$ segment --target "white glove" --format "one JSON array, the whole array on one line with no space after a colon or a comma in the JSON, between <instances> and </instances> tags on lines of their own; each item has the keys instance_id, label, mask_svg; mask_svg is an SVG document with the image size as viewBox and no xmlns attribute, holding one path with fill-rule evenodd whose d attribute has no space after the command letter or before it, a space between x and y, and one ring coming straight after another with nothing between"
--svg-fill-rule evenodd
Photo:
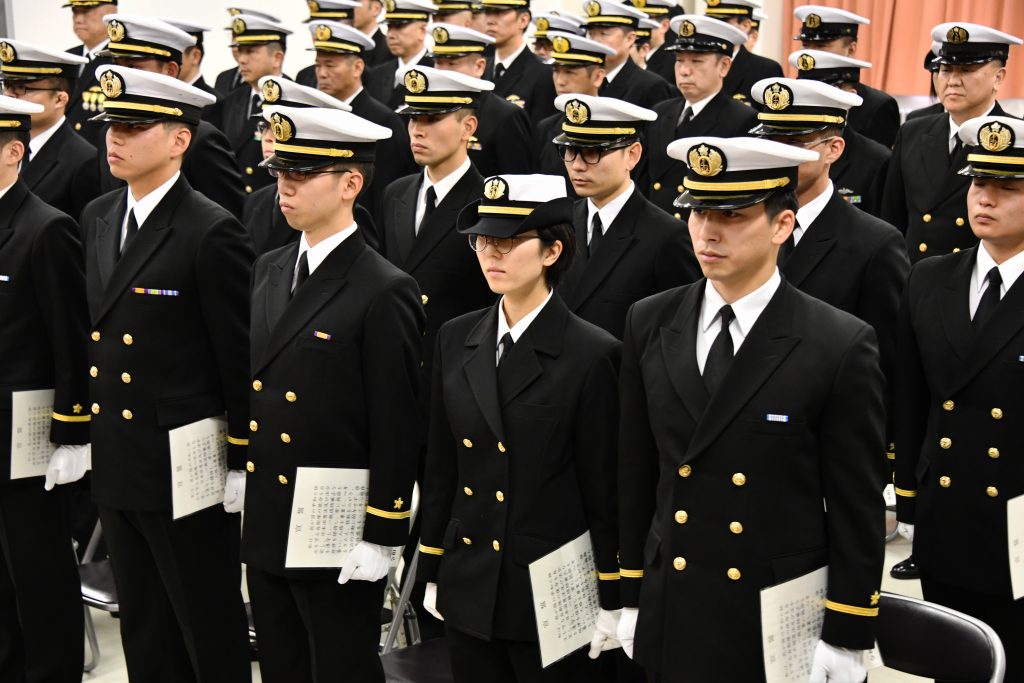
<instances>
[{"instance_id":1,"label":"white glove","mask_svg":"<svg viewBox=\"0 0 1024 683\"><path fill-rule=\"evenodd\" d=\"M901 522L898 522L897 529L898 534L908 541L912 543L914 538L914 524L909 524Z\"/></svg>"},{"instance_id":2,"label":"white glove","mask_svg":"<svg viewBox=\"0 0 1024 683\"><path fill-rule=\"evenodd\" d=\"M838 648L819 640L815 650L810 679L810 683L863 683L868 675L863 662L864 656L864 651Z\"/></svg>"},{"instance_id":3,"label":"white glove","mask_svg":"<svg viewBox=\"0 0 1024 683\"><path fill-rule=\"evenodd\" d=\"M601 609L598 615L590 646L589 655L590 659L597 659L602 651L611 650L621 647L620 643L616 638L617 627L622 610L609 611Z\"/></svg>"},{"instance_id":4,"label":"white glove","mask_svg":"<svg viewBox=\"0 0 1024 683\"><path fill-rule=\"evenodd\" d=\"M423 605L426 611L440 621L444 621L444 618L437 609L436 606L437 584L433 582L428 582L426 585L424 595Z\"/></svg>"},{"instance_id":5,"label":"white glove","mask_svg":"<svg viewBox=\"0 0 1024 683\"><path fill-rule=\"evenodd\" d=\"M379 580L387 575L391 562L392 548L361 541L350 553L343 563L338 580L338 584L344 584L351 580L360 580L374 582Z\"/></svg>"},{"instance_id":6,"label":"white glove","mask_svg":"<svg viewBox=\"0 0 1024 683\"><path fill-rule=\"evenodd\" d=\"M239 470L228 470L224 491L223 507L227 513L234 513L241 512L244 507L246 480L247 475L245 471Z\"/></svg>"},{"instance_id":7,"label":"white glove","mask_svg":"<svg viewBox=\"0 0 1024 683\"><path fill-rule=\"evenodd\" d=\"M619 617L615 633L615 637L619 642L626 655L632 660L633 654L634 637L638 616L638 608L623 608Z\"/></svg>"},{"instance_id":8,"label":"white glove","mask_svg":"<svg viewBox=\"0 0 1024 683\"><path fill-rule=\"evenodd\" d=\"M90 444L84 445L61 445L57 447L51 457L46 471L44 487L46 491L52 490L55 485L61 485L71 483L80 480L84 475L87 469Z\"/></svg>"}]
</instances>

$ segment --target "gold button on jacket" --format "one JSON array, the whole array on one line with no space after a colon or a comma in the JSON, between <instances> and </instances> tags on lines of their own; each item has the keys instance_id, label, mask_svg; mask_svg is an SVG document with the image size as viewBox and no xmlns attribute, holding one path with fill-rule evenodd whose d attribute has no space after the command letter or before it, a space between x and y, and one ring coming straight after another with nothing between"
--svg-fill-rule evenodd
<instances>
[{"instance_id":1,"label":"gold button on jacket","mask_svg":"<svg viewBox=\"0 0 1024 683\"><path fill-rule=\"evenodd\" d=\"M681 557L676 557L673 561L673 566L676 571L683 571L686 567L686 562L685 558Z\"/></svg>"}]
</instances>

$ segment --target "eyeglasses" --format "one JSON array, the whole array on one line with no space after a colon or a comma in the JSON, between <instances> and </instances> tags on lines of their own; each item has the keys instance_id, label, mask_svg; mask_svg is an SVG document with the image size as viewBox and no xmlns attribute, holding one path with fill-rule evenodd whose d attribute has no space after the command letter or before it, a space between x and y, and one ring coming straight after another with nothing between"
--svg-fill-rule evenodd
<instances>
[{"instance_id":1,"label":"eyeglasses","mask_svg":"<svg viewBox=\"0 0 1024 683\"><path fill-rule=\"evenodd\" d=\"M276 178L274 179L283 177L292 182L304 182L313 176L322 175L351 173L353 169L296 171L269 168L268 171L271 177Z\"/></svg>"},{"instance_id":2,"label":"eyeglasses","mask_svg":"<svg viewBox=\"0 0 1024 683\"><path fill-rule=\"evenodd\" d=\"M588 165L595 165L608 154L614 151L628 147L631 143L626 143L604 148L590 147L580 147L569 145L559 145L559 154L564 162L574 162L578 156Z\"/></svg>"},{"instance_id":3,"label":"eyeglasses","mask_svg":"<svg viewBox=\"0 0 1024 683\"><path fill-rule=\"evenodd\" d=\"M30 87L21 83L7 82L3 82L3 90L12 94L12 96L21 97L30 92L56 92L62 90L58 88L52 88Z\"/></svg>"},{"instance_id":4,"label":"eyeglasses","mask_svg":"<svg viewBox=\"0 0 1024 683\"><path fill-rule=\"evenodd\" d=\"M502 238L473 234L469 234L469 244L472 250L476 252L483 252L489 244L498 254L505 255L509 254L515 247L519 243L534 239L540 239L538 235L528 236L517 236L506 238Z\"/></svg>"}]
</instances>

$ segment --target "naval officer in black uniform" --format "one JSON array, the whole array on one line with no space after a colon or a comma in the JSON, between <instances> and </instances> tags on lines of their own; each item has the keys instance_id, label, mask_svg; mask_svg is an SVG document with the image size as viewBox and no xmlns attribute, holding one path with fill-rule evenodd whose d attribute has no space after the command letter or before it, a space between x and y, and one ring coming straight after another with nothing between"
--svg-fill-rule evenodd
<instances>
[{"instance_id":1,"label":"naval officer in black uniform","mask_svg":"<svg viewBox=\"0 0 1024 683\"><path fill-rule=\"evenodd\" d=\"M812 680L860 681L866 676L861 651L874 647L884 546L884 509L879 498L885 482L883 377L879 368L877 338L869 325L797 290L780 276L776 264L778 252L795 225L797 165L814 160L818 153L766 140L704 137L677 140L669 151L691 167L679 204L691 209L689 228L705 279L646 299L633 306L627 318L620 381L621 400L619 482L621 593L624 607L617 634L625 650L658 681L765 681L760 614L760 590L827 566L828 582L823 626L813 659Z\"/></svg>"},{"instance_id":2,"label":"naval officer in black uniform","mask_svg":"<svg viewBox=\"0 0 1024 683\"><path fill-rule=\"evenodd\" d=\"M82 43L66 50L71 54L85 58L88 62L79 70L80 78L76 81L67 109L68 122L75 131L96 148L102 147L104 135L101 126L88 120L99 112L103 97L95 77L96 67L113 62L110 58L101 54L108 41L104 19L107 15L118 12L118 0L67 0L63 6L71 8L74 32Z\"/></svg>"},{"instance_id":3,"label":"naval officer in black uniform","mask_svg":"<svg viewBox=\"0 0 1024 683\"><path fill-rule=\"evenodd\" d=\"M1005 114L995 97L1007 74L1006 65L1010 45L1024 44L1020 38L981 25L958 22L939 24L932 31L932 40L943 41L937 57L939 96L946 112L917 118L904 124L897 137L882 197L881 219L894 225L904 233L911 262L930 256L952 253L973 246L977 241L966 220L966 194L970 181L956 172L966 165L964 147L956 132L965 121L980 116Z\"/></svg>"},{"instance_id":4,"label":"naval officer in black uniform","mask_svg":"<svg viewBox=\"0 0 1024 683\"><path fill-rule=\"evenodd\" d=\"M375 66L363 80L366 88L373 97L393 111L402 105L403 93L401 77L407 67L415 65L433 66L433 61L427 53L426 39L426 28L436 10L434 3L429 0L385 0L384 22L388 25L387 43L391 56Z\"/></svg>"},{"instance_id":5,"label":"naval officer in black uniform","mask_svg":"<svg viewBox=\"0 0 1024 683\"><path fill-rule=\"evenodd\" d=\"M749 103L750 88L756 82L765 78L782 77L784 72L778 62L749 51L745 45L740 45L732 52L733 63L724 81L723 88L727 95L744 103ZM760 7L760 3L753 0L708 0L705 12L707 16L719 19L732 24L747 34L753 22L753 12Z\"/></svg>"},{"instance_id":6,"label":"naval officer in black uniform","mask_svg":"<svg viewBox=\"0 0 1024 683\"><path fill-rule=\"evenodd\" d=\"M250 681L246 618L240 594L239 521L217 505L177 520L172 517L172 483L169 462L169 430L227 413L227 466L235 470L244 466L247 441L248 308L247 293L253 253L244 229L232 215L192 188L179 170L204 106L214 103L213 96L168 76L111 64L100 68L98 78L106 99L101 120L108 124L107 151L112 173L128 184L89 203L81 218L92 329L88 341L92 424L93 497L98 506L119 597L121 633L128 673L133 680L172 681L212 680L239 683Z\"/></svg>"},{"instance_id":7,"label":"naval officer in black uniform","mask_svg":"<svg viewBox=\"0 0 1024 683\"><path fill-rule=\"evenodd\" d=\"M32 116L41 114L44 106L0 95L0 319L4 320L0 341L0 630L3 634L0 649L0 679L12 681L47 681L67 683L81 682L83 658L83 623L77 562L69 542L72 535L70 487L58 486L76 481L85 474L88 459L89 423L86 349L84 343L89 323L79 231L76 222L36 197L19 176L19 165L27 155ZM53 393L47 433L54 448L44 477L19 471L19 478L12 479L12 442L26 426L11 424L16 393L50 389Z\"/></svg>"},{"instance_id":8,"label":"naval officer in black uniform","mask_svg":"<svg viewBox=\"0 0 1024 683\"><path fill-rule=\"evenodd\" d=\"M393 548L404 544L408 535L419 441L416 406L423 314L416 283L368 246L352 211L363 184L371 180L376 141L388 137L390 130L340 110L270 106L263 112L275 135L275 154L264 163L277 176L282 208L290 225L303 233L298 242L263 255L255 265L251 298L251 443L244 486L235 499L244 499L245 515L242 549L260 649L260 672L267 683L305 683L346 680L384 683L384 674L377 651L380 634L380 611ZM297 479L317 475L301 468L344 468L368 471L360 540L339 564L300 569L288 566L286 551Z\"/></svg>"},{"instance_id":9,"label":"naval officer in black uniform","mask_svg":"<svg viewBox=\"0 0 1024 683\"><path fill-rule=\"evenodd\" d=\"M516 683L582 683L597 679L596 666L581 649L542 670L529 564L590 531L600 604L591 656L618 646L614 639L618 605L616 552L615 449L618 412L617 373L619 342L606 332L570 313L555 291L575 255L571 203L562 178L542 175L506 175L487 178L478 199L459 214L458 231L474 251L491 290L502 297L496 305L455 318L440 330L435 357L427 467L423 491L419 578L428 581L424 608L445 621L455 683L472 683L483 680Z\"/></svg>"},{"instance_id":10,"label":"naval officer in black uniform","mask_svg":"<svg viewBox=\"0 0 1024 683\"><path fill-rule=\"evenodd\" d=\"M1005 681L1024 681L1024 601L1013 599L1007 531L1007 502L1024 494L1024 464L1018 456L1024 437L1020 417L1024 411L1019 379L1024 361L1024 292L1019 278L1024 269L1024 172L1024 122L1010 117L983 116L964 122L957 133L968 150L964 174L971 177L966 206L971 228L981 242L974 247L918 263L911 272L900 316L899 362L896 383L897 458L895 480L899 531L913 543L914 557L920 570L924 598L974 616L994 627L1008 656Z\"/></svg>"},{"instance_id":11,"label":"naval officer in black uniform","mask_svg":"<svg viewBox=\"0 0 1024 683\"><path fill-rule=\"evenodd\" d=\"M351 27L355 9L361 5L357 0L312 0L307 3L309 10L309 18L305 20L307 27L313 35L315 40L316 27L323 22L330 22L343 23ZM315 88L317 87L316 63L300 69L294 80L298 83L305 86ZM359 33L369 39L365 34Z\"/></svg>"},{"instance_id":12,"label":"naval officer in black uniform","mask_svg":"<svg viewBox=\"0 0 1024 683\"><path fill-rule=\"evenodd\" d=\"M472 26L495 39L494 54L490 59L485 77L495 82L494 93L520 107L526 111L534 125L553 112L554 89L550 79L550 71L545 63L530 50L525 35L531 20L530 0L482 0L479 5L483 19L483 27Z\"/></svg>"}]
</instances>

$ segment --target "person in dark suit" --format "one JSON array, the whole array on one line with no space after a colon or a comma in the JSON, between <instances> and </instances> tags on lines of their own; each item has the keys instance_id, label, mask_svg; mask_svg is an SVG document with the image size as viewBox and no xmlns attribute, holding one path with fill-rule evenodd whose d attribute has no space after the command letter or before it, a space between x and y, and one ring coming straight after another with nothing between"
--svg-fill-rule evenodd
<instances>
[{"instance_id":1,"label":"person in dark suit","mask_svg":"<svg viewBox=\"0 0 1024 683\"><path fill-rule=\"evenodd\" d=\"M823 625L813 658L811 680L864 680L863 651L874 647L884 543L884 508L878 499L885 484L883 378L879 366L877 341L870 325L797 290L777 272L777 254L795 226L797 165L814 160L818 153L766 140L699 137L674 141L669 153L691 166L679 204L692 210L689 230L706 279L644 299L632 307L627 318L620 380L619 489L621 594L624 606L617 633L624 649L657 681L765 681L759 606L761 590L827 566L827 590Z\"/></svg>"},{"instance_id":2,"label":"person in dark suit","mask_svg":"<svg viewBox=\"0 0 1024 683\"><path fill-rule=\"evenodd\" d=\"M353 15L356 8L360 6L358 0L319 0L308 4L310 15L305 23L315 38L317 27L323 22L333 22L351 25L353 21ZM302 85L313 88L317 87L316 65L312 64L301 69L296 75L295 81Z\"/></svg>"},{"instance_id":3,"label":"person in dark suit","mask_svg":"<svg viewBox=\"0 0 1024 683\"><path fill-rule=\"evenodd\" d=\"M655 112L611 98L564 94L556 100L556 106L564 112L563 131L555 140L579 199L575 202L573 220L576 231L579 255L558 289L570 311L621 339L627 309L639 299L695 280L699 274L685 224L663 212L642 196L629 176L644 152L639 139L641 125L655 118Z\"/></svg>"},{"instance_id":4,"label":"person in dark suit","mask_svg":"<svg viewBox=\"0 0 1024 683\"><path fill-rule=\"evenodd\" d=\"M554 290L574 259L575 230L572 226L572 200L565 196L564 179L542 175L505 175L488 178L479 199L459 213L459 237L468 237L491 290L502 297L496 305L458 317L441 328L435 358L427 468L421 513L424 517L418 578L426 581L425 610L444 620L455 683L489 680L515 683L596 681L597 668L582 648L542 670L529 564L589 532L595 561L592 589L598 592L601 607L589 656L618 647L613 637L619 608L615 490L616 439L618 414L617 371L620 343L613 336L571 314Z\"/></svg>"},{"instance_id":5,"label":"person in dark suit","mask_svg":"<svg viewBox=\"0 0 1024 683\"><path fill-rule=\"evenodd\" d=\"M245 87L246 81L242 78L241 69L237 66L220 72L215 79L214 88L222 98L237 89ZM277 16L267 13L251 9L243 9L236 7L228 7L227 11L232 20L237 16L243 13L260 17L275 22L281 22ZM237 45L231 45L230 49L232 58L237 64L239 52Z\"/></svg>"},{"instance_id":6,"label":"person in dark suit","mask_svg":"<svg viewBox=\"0 0 1024 683\"><path fill-rule=\"evenodd\" d=\"M216 97L219 102L223 94L206 82L201 72L205 51L204 40L206 32L212 28L194 22L175 18L166 18L166 22L190 35L195 39L195 44L183 50L182 66L179 79ZM208 108L204 111L204 115L208 115L213 110Z\"/></svg>"},{"instance_id":7,"label":"person in dark suit","mask_svg":"<svg viewBox=\"0 0 1024 683\"><path fill-rule=\"evenodd\" d=\"M534 126L554 112L553 102L555 94L550 71L544 62L532 52L526 42L525 33L532 19L529 0L482 0L480 4L483 27L471 27L494 38L494 54L489 60L485 76L495 83L494 94L502 97L525 110Z\"/></svg>"},{"instance_id":8,"label":"person in dark suit","mask_svg":"<svg viewBox=\"0 0 1024 683\"><path fill-rule=\"evenodd\" d=\"M1012 117L986 115L963 122L957 134L970 151L964 173L972 178L967 201L969 222L981 243L958 253L922 260L912 269L901 307L898 372L896 378L897 457L896 480L898 531L912 542L925 599L976 617L996 629L1007 656L1006 681L1024 681L1024 601L1014 600L1008 532L1007 502L1024 494L1024 465L1014 456L1022 437L1017 408L1023 409L1018 380L1024 357L1024 295L1017 283L1024 268L1024 207L1021 203L1024 123Z\"/></svg>"},{"instance_id":9,"label":"person in dark suit","mask_svg":"<svg viewBox=\"0 0 1024 683\"><path fill-rule=\"evenodd\" d=\"M882 199L881 218L897 227L905 235L908 252L912 262L931 256L955 252L973 246L978 241L966 221L966 195L970 180L956 172L965 165L965 150L955 132L966 120L984 115L1002 116L1006 114L996 100L998 89L1006 77L1006 62L1011 44L1021 45L1021 39L984 26L951 22L936 26L932 31L932 40L942 42L937 61L939 65L938 83L940 100L947 113L917 118L904 124L899 132L887 173Z\"/></svg>"},{"instance_id":10,"label":"person in dark suit","mask_svg":"<svg viewBox=\"0 0 1024 683\"><path fill-rule=\"evenodd\" d=\"M32 114L30 137L26 153L21 163L20 175L33 194L60 211L77 218L85 205L99 194L96 160L97 150L75 133L66 116L80 68L86 64L85 58L13 40L3 40L0 44L0 79L4 84L4 94L42 106L42 111Z\"/></svg>"},{"instance_id":11,"label":"person in dark suit","mask_svg":"<svg viewBox=\"0 0 1024 683\"><path fill-rule=\"evenodd\" d=\"M365 58L368 71L390 58L391 54L388 48L386 35L380 28L378 21L385 4L380 0L359 0L360 5L354 9L353 26L373 41L374 47L366 53Z\"/></svg>"},{"instance_id":12,"label":"person in dark suit","mask_svg":"<svg viewBox=\"0 0 1024 683\"><path fill-rule=\"evenodd\" d=\"M404 544L408 535L418 444L416 404L423 312L415 282L366 245L352 211L363 182L371 179L375 142L389 135L389 130L343 111L269 106L263 113L275 133L275 154L264 163L276 174L286 219L302 235L297 243L263 255L255 265L251 298L251 444L244 482L235 499L245 507L242 553L259 641L261 675L269 683L305 683L346 680L384 683L384 673L377 651L380 634L380 614L392 549ZM360 501L361 540L338 562L328 561L317 567L295 568L286 554L296 484L325 468L364 469L369 477L364 500Z\"/></svg>"},{"instance_id":13,"label":"person in dark suit","mask_svg":"<svg viewBox=\"0 0 1024 683\"><path fill-rule=\"evenodd\" d=\"M87 363L84 342L89 322L85 294L82 255L76 222L33 195L19 175L19 165L27 153L32 114L41 114L42 105L0 96L0 233L0 315L4 321L0 342L0 599L0 623L4 644L0 649L0 674L5 680L71 683L82 680L83 621L77 563L69 542L72 535L70 484L86 474L89 434ZM13 424L15 395L23 391L52 390L48 437L53 449L44 475L19 471L16 479L12 466L12 442L26 425Z\"/></svg>"},{"instance_id":14,"label":"person in dark suit","mask_svg":"<svg viewBox=\"0 0 1024 683\"><path fill-rule=\"evenodd\" d=\"M648 126L645 149L638 185L649 201L677 219L684 219L683 212L672 203L680 193L687 166L667 156L668 144L678 138L699 135L726 137L746 135L756 123L756 115L752 109L732 99L723 89L723 82L731 67L733 49L746 40L746 34L730 24L708 17L683 14L672 19L671 30L679 36L674 43L662 49L674 57L676 90L681 95L655 105L657 119Z\"/></svg>"},{"instance_id":15,"label":"person in dark suit","mask_svg":"<svg viewBox=\"0 0 1024 683\"><path fill-rule=\"evenodd\" d=\"M179 78L183 53L195 41L190 35L161 20L134 16L110 15L107 33L118 38L106 50L118 65ZM243 183L236 159L224 134L211 122L202 120L197 127L183 160L182 171L192 187L237 217L241 215L244 196ZM124 181L112 174L105 139L97 158L100 193L110 192L123 186Z\"/></svg>"},{"instance_id":16,"label":"person in dark suit","mask_svg":"<svg viewBox=\"0 0 1024 683\"><path fill-rule=\"evenodd\" d=\"M433 67L433 60L428 56L425 42L426 28L436 10L434 3L429 0L385 0L384 22L388 25L387 44L391 57L377 64L364 79L365 86L373 97L393 111L402 105L404 91L401 86L401 75L410 65Z\"/></svg>"},{"instance_id":17,"label":"person in dark suit","mask_svg":"<svg viewBox=\"0 0 1024 683\"><path fill-rule=\"evenodd\" d=\"M847 123L841 133L845 143L845 149L837 161L831 165L829 173L836 185L838 191L848 202L873 215L880 215L881 198L891 153L890 149L856 130L853 124L854 116L866 104L862 97L861 103L853 108L846 117ZM870 63L819 50L801 50L790 54L789 61L791 66L797 69L798 79L813 79L861 97L860 91L853 86L859 83L861 69L871 67ZM755 100L762 93L753 93Z\"/></svg>"},{"instance_id":18,"label":"person in dark suit","mask_svg":"<svg viewBox=\"0 0 1024 683\"><path fill-rule=\"evenodd\" d=\"M646 14L629 3L601 2L597 0L589 0L583 5L586 13L586 36L611 48L615 54L606 60L606 77L599 90L600 95L625 101L641 107L651 108L656 104L672 97L675 90L662 78L639 67L631 57L631 50L636 41L636 34L640 21L646 19Z\"/></svg>"},{"instance_id":19,"label":"person in dark suit","mask_svg":"<svg viewBox=\"0 0 1024 683\"><path fill-rule=\"evenodd\" d=\"M666 52L664 48L675 43L678 36L670 26L671 19L685 12L672 0L630 0L634 7L641 10L657 26L650 29L649 47L645 52L640 66L664 79L669 84L670 89L675 87L675 55Z\"/></svg>"},{"instance_id":20,"label":"person in dark suit","mask_svg":"<svg viewBox=\"0 0 1024 683\"><path fill-rule=\"evenodd\" d=\"M111 64L97 74L106 99L101 120L110 124L107 137L112 172L129 185L96 199L84 209L81 221L86 265L86 286L92 329L89 335L90 378L93 496L97 503L117 587L122 640L128 673L133 680L160 681L209 680L243 682L251 680L246 619L240 592L239 521L217 505L176 520L173 516L168 430L227 414L226 464L231 470L243 467L247 442L248 312L246 302L253 252L244 230L236 218L190 187L179 169L203 107L213 103L213 96L168 76Z\"/></svg>"},{"instance_id":21,"label":"person in dark suit","mask_svg":"<svg viewBox=\"0 0 1024 683\"><path fill-rule=\"evenodd\" d=\"M750 104L750 90L752 85L763 78L783 77L782 67L774 60L750 52L745 45L739 45L734 52L732 65L724 80L723 89L728 96L746 104ZM748 34L753 21L753 11L760 8L760 4L754 0L725 0L707 3L706 15L729 23Z\"/></svg>"},{"instance_id":22,"label":"person in dark suit","mask_svg":"<svg viewBox=\"0 0 1024 683\"><path fill-rule=\"evenodd\" d=\"M585 37L562 31L549 30L548 34L552 41L551 70L555 91L558 96L577 93L597 98L600 86L604 81L606 73L606 59L614 55L614 50L603 44ZM536 125L534 133L533 148L538 158L536 168L539 173L550 175L559 175L569 180L568 170L562 158L559 147L553 144L553 140L562 134L563 112L556 112ZM567 189L569 196L576 197L575 189L569 184ZM558 51L554 50L554 43L558 44Z\"/></svg>"},{"instance_id":23,"label":"person in dark suit","mask_svg":"<svg viewBox=\"0 0 1024 683\"><path fill-rule=\"evenodd\" d=\"M99 66L111 63L109 58L98 54L105 48L108 41L105 20L107 15L117 12L117 0L69 0L62 6L71 8L75 35L82 43L66 50L71 54L87 59L87 64L82 67L67 109L68 122L75 131L96 148L100 148L103 143L103 132L101 127L88 121L99 112L102 101L102 94L94 75Z\"/></svg>"},{"instance_id":24,"label":"person in dark suit","mask_svg":"<svg viewBox=\"0 0 1024 683\"><path fill-rule=\"evenodd\" d=\"M384 214L383 199L384 189L393 181L417 170L411 151L406 124L392 109L375 99L363 85L368 66L365 60L373 45L372 41L358 29L338 23L324 20L312 28L318 73L318 88L327 94L350 105L355 115L392 130L391 137L378 142L374 171L374 183L364 189L359 201L379 223Z\"/></svg>"},{"instance_id":25,"label":"person in dark suit","mask_svg":"<svg viewBox=\"0 0 1024 683\"><path fill-rule=\"evenodd\" d=\"M470 160L481 175L514 174L528 173L534 169L534 151L531 147L532 124L525 110L491 92L482 92L476 112L478 127L468 143ZM430 53L438 70L455 71L479 79L484 78L487 62L483 52L495 41L488 36L468 28L446 24L434 24L432 30L434 45Z\"/></svg>"},{"instance_id":26,"label":"person in dark suit","mask_svg":"<svg viewBox=\"0 0 1024 683\"><path fill-rule=\"evenodd\" d=\"M819 51L851 59L856 57L859 27L871 23L868 19L845 10L819 5L804 5L794 9L794 17L802 23L800 33L794 38L800 41L805 51ZM844 88L855 92L862 100L862 104L850 112L848 127L889 149L893 146L900 124L900 114L897 102L891 95L860 82L859 72L851 72L850 76L857 74L857 79L841 81ZM870 68L870 64L866 63L860 68ZM831 85L839 86L840 82L830 82ZM820 68L842 68L837 66Z\"/></svg>"}]
</instances>

